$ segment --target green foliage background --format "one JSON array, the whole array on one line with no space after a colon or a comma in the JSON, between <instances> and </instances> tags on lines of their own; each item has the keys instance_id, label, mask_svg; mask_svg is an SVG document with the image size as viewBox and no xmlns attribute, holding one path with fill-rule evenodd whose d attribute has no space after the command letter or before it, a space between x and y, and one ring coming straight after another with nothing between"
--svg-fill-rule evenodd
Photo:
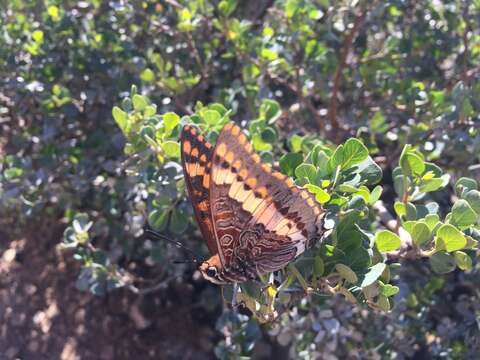
<instances>
[{"instance_id":1,"label":"green foliage background","mask_svg":"<svg viewBox=\"0 0 480 360\"><path fill-rule=\"evenodd\" d=\"M280 274L262 279L264 286L246 284L239 295L249 310L249 317L227 310L219 293L213 296L208 285L199 292L199 307L208 308L224 338L214 350L218 358L250 356L264 339L289 347L292 358L315 358L319 354L341 356L408 356L423 350L434 356L465 358L478 352L478 285L477 242L480 238L479 219L480 137L479 112L480 36L479 1L408 1L340 2L296 0L278 1L134 1L130 2L9 1L0 15L0 122L1 130L0 217L11 220L12 230L20 233L46 217L67 223L62 246L83 265L76 286L99 295L123 286L140 295L151 292L139 285L144 277L159 278L164 282L198 283L188 265L171 266L171 260L183 255L178 250L143 236L144 224L174 236L199 253L207 254L200 238L188 236L195 227L179 164L178 134L183 123L196 123L212 143L224 123L232 119L243 125L261 157L309 188L328 211L328 234L321 244ZM457 332L446 331L432 314L439 303L454 309L445 317L461 327ZM457 285L469 290L459 295ZM381 315L395 304L390 315ZM261 325L276 316L275 323Z\"/></svg>"}]
</instances>

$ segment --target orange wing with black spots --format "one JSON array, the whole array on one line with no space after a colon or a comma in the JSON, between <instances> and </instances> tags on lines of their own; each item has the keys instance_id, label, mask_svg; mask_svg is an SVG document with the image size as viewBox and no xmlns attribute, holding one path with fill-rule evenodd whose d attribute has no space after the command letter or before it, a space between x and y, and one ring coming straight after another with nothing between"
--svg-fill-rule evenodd
<instances>
[{"instance_id":1,"label":"orange wing with black spots","mask_svg":"<svg viewBox=\"0 0 480 360\"><path fill-rule=\"evenodd\" d=\"M321 235L324 212L311 193L296 186L292 179L272 169L270 165L262 163L259 155L255 153L245 134L234 123L229 123L222 129L214 149L193 126L186 125L181 134L182 161L186 183L196 218L211 254L210 258L202 264L204 274L210 281L220 284L243 281L256 278L260 274L279 270L300 254ZM213 264L218 272L213 279L208 273Z\"/></svg>"},{"instance_id":2,"label":"orange wing with black spots","mask_svg":"<svg viewBox=\"0 0 480 360\"><path fill-rule=\"evenodd\" d=\"M181 150L183 171L190 199L192 203L196 219L211 254L216 254L218 250L212 222L210 200L209 194L210 190L210 180L211 162L213 151L213 146L207 142L203 135L199 134L197 129L189 125L185 125L181 135Z\"/></svg>"},{"instance_id":3,"label":"orange wing with black spots","mask_svg":"<svg viewBox=\"0 0 480 360\"><path fill-rule=\"evenodd\" d=\"M251 144L238 126L230 122L222 130L218 138L213 155L211 166L210 191L210 203L215 236L218 242L219 256L224 268L223 278L227 281L242 281L253 278L260 274L278 270L284 267L287 263L300 254L321 234L324 212L311 193L296 186L291 178L272 170L270 165L262 163L259 155L255 153Z\"/></svg>"}]
</instances>

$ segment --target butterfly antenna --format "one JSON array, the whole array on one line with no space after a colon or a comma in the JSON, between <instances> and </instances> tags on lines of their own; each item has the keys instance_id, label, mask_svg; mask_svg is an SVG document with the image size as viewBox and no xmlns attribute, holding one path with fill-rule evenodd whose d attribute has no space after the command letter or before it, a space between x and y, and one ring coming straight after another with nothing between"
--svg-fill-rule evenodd
<instances>
[{"instance_id":1,"label":"butterfly antenna","mask_svg":"<svg viewBox=\"0 0 480 360\"><path fill-rule=\"evenodd\" d=\"M189 248L184 245L180 242L172 239L162 234L148 228L143 231L148 234L155 238L166 241L174 245L178 248L180 248L184 250L191 256L191 260L175 260L174 263L199 263L197 255Z\"/></svg>"},{"instance_id":2,"label":"butterfly antenna","mask_svg":"<svg viewBox=\"0 0 480 360\"><path fill-rule=\"evenodd\" d=\"M173 260L172 263L177 264L192 264L192 263L196 264L199 262L195 259L176 259L178 260Z\"/></svg>"}]
</instances>

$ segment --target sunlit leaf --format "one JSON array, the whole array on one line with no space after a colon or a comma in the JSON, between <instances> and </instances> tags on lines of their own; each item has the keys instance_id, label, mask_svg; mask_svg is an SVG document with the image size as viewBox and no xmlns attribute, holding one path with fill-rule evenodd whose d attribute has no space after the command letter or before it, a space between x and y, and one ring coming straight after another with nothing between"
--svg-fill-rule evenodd
<instances>
[{"instance_id":1,"label":"sunlit leaf","mask_svg":"<svg viewBox=\"0 0 480 360\"><path fill-rule=\"evenodd\" d=\"M476 212L475 212L467 201L462 199L458 199L455 203L452 208L452 213L451 220L452 224L456 225L460 227L468 226L476 223L478 216Z\"/></svg>"},{"instance_id":2,"label":"sunlit leaf","mask_svg":"<svg viewBox=\"0 0 480 360\"><path fill-rule=\"evenodd\" d=\"M401 243L400 239L397 235L392 232L388 230L380 230L375 235L375 242L377 249L381 252L388 252L396 250L400 247Z\"/></svg>"},{"instance_id":3,"label":"sunlit leaf","mask_svg":"<svg viewBox=\"0 0 480 360\"><path fill-rule=\"evenodd\" d=\"M377 263L369 269L367 273L365 275L360 286L362 288L366 287L372 284L378 279L379 279L386 267L386 264L382 263Z\"/></svg>"},{"instance_id":4,"label":"sunlit leaf","mask_svg":"<svg viewBox=\"0 0 480 360\"><path fill-rule=\"evenodd\" d=\"M349 138L346 142L343 147L343 160L341 164L342 168L349 168L354 165L358 164L365 160L368 156L368 150L362 142L355 138Z\"/></svg>"},{"instance_id":5,"label":"sunlit leaf","mask_svg":"<svg viewBox=\"0 0 480 360\"><path fill-rule=\"evenodd\" d=\"M311 184L307 184L305 187L311 192L315 194L315 197L317 201L321 204L327 203L330 199L330 196L326 191L319 187L315 185Z\"/></svg>"},{"instance_id":6,"label":"sunlit leaf","mask_svg":"<svg viewBox=\"0 0 480 360\"><path fill-rule=\"evenodd\" d=\"M458 229L453 226L449 224L444 224L438 229L437 234L438 238L442 240L446 247L446 252L451 252L462 249L466 246L467 242L465 237Z\"/></svg>"}]
</instances>

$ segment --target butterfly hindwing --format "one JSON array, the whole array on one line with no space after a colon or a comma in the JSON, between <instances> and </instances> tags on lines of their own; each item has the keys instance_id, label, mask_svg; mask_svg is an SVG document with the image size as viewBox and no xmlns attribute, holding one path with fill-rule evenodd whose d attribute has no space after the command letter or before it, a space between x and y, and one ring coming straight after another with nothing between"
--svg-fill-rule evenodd
<instances>
[{"instance_id":1,"label":"butterfly hindwing","mask_svg":"<svg viewBox=\"0 0 480 360\"><path fill-rule=\"evenodd\" d=\"M211 254L213 255L218 252L211 215L210 196L209 197L210 181L211 161L213 153L213 147L193 126L185 125L182 131L181 138L181 148L182 164L187 188L194 211L197 222Z\"/></svg>"},{"instance_id":2,"label":"butterfly hindwing","mask_svg":"<svg viewBox=\"0 0 480 360\"><path fill-rule=\"evenodd\" d=\"M230 123L223 128L218 138L212 158L210 186L210 199L213 224L219 246L219 255L225 267L238 272L236 280L255 277L255 273L265 273L283 268L290 260L302 253L321 228L323 211L312 194L294 185L293 180L278 172L272 170L271 165L263 164L244 134L238 126Z\"/></svg>"}]
</instances>

